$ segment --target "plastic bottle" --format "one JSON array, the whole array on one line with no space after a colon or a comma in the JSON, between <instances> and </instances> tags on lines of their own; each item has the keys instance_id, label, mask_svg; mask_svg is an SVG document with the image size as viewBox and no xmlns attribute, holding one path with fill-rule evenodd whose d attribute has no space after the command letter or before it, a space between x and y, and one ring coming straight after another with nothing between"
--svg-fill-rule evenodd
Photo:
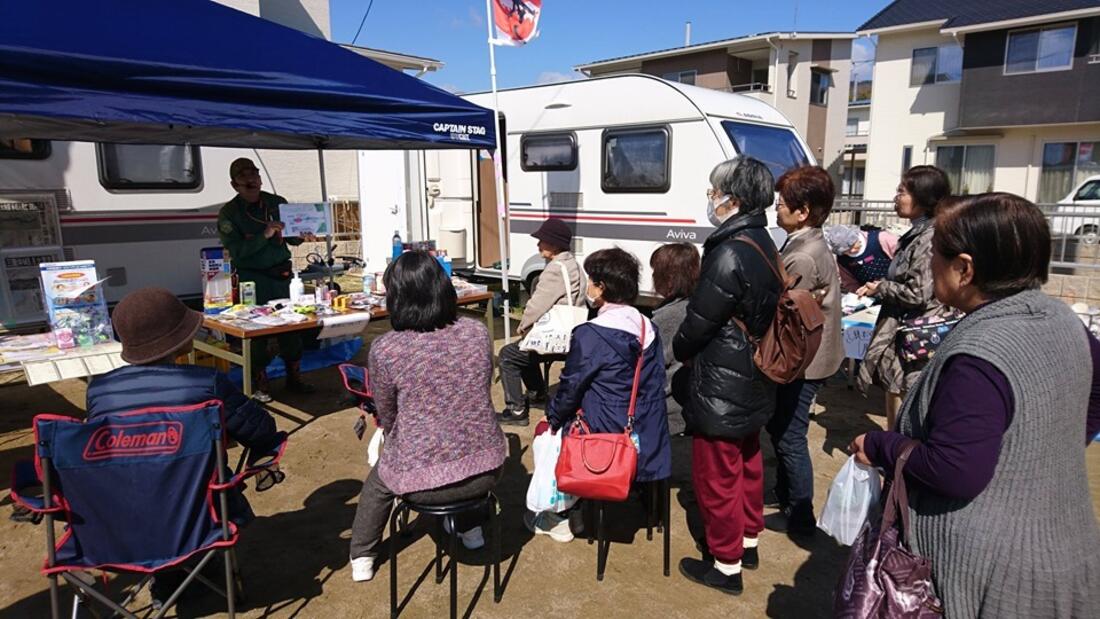
<instances>
[{"instance_id":1,"label":"plastic bottle","mask_svg":"<svg viewBox=\"0 0 1100 619\"><path fill-rule=\"evenodd\" d=\"M294 271L292 279L289 286L289 294L291 303L296 304L299 302L299 298L304 295L304 285L297 271Z\"/></svg>"},{"instance_id":2,"label":"plastic bottle","mask_svg":"<svg viewBox=\"0 0 1100 619\"><path fill-rule=\"evenodd\" d=\"M395 261L403 252L403 243L398 230L395 230L395 234L392 238L392 257Z\"/></svg>"},{"instance_id":3,"label":"plastic bottle","mask_svg":"<svg viewBox=\"0 0 1100 619\"><path fill-rule=\"evenodd\" d=\"M445 250L442 253L442 266L446 274L449 278L453 276L453 267L451 259Z\"/></svg>"}]
</instances>

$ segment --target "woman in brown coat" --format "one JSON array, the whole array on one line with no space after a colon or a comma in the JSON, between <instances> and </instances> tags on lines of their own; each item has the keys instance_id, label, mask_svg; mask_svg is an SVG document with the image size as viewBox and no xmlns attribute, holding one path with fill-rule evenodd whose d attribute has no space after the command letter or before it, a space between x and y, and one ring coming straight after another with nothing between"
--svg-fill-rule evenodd
<instances>
[{"instance_id":1,"label":"woman in brown coat","mask_svg":"<svg viewBox=\"0 0 1100 619\"><path fill-rule=\"evenodd\" d=\"M778 199L776 204L777 222L789 235L781 253L788 276L800 278L795 288L811 291L821 304L825 319L820 347L802 377L777 388L776 411L766 426L777 457L776 478L773 500L785 513L787 533L795 535L812 535L817 528L813 508L813 470L807 442L810 409L823 382L838 371L844 358L841 330L840 281L835 256L830 250L821 227L831 211L835 195L835 187L828 173L819 166L803 166L786 172L777 182Z\"/></svg>"},{"instance_id":2,"label":"woman in brown coat","mask_svg":"<svg viewBox=\"0 0 1100 619\"><path fill-rule=\"evenodd\" d=\"M911 221L912 227L901 238L886 279L864 285L856 294L876 297L883 305L858 377L860 386L865 392L868 385L877 385L886 391L887 429L892 429L905 392L913 386L923 367L903 366L895 344L897 333L904 321L921 317L941 315L946 309L935 299L931 266L934 219L938 207L950 194L950 183L945 173L937 167L924 165L911 168L903 176L893 201L897 216Z\"/></svg>"}]
</instances>

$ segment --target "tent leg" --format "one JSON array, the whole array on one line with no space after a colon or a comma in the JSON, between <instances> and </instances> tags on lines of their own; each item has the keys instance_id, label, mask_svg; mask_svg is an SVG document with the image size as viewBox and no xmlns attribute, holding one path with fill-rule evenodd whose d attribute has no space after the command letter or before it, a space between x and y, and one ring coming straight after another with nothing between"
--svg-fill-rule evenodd
<instances>
[{"instance_id":1,"label":"tent leg","mask_svg":"<svg viewBox=\"0 0 1100 619\"><path fill-rule=\"evenodd\" d=\"M333 265L334 267L333 246L333 237L334 229L330 229L328 235L326 235L326 261L328 268L328 283L331 288L334 281ZM321 198L321 202L327 202L328 198L324 157L322 148L318 147L317 151L318 155L319 174L320 178ZM334 217L331 212L330 206L330 219ZM334 222L329 224L334 226Z\"/></svg>"}]
</instances>

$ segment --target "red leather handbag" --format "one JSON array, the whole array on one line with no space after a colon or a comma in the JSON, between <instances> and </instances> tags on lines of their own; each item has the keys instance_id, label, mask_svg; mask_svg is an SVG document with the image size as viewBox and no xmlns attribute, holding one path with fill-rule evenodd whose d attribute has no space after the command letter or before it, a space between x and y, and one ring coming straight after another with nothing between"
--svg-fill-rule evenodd
<instances>
[{"instance_id":1,"label":"red leather handbag","mask_svg":"<svg viewBox=\"0 0 1100 619\"><path fill-rule=\"evenodd\" d=\"M563 436L561 449L555 471L558 489L564 493L587 499L620 502L626 500L637 470L638 451L631 437L633 427L640 376L645 352L644 348L646 323L643 318L640 339L641 349L636 366L627 418L627 424L622 433L592 433L580 409L569 432Z\"/></svg>"}]
</instances>

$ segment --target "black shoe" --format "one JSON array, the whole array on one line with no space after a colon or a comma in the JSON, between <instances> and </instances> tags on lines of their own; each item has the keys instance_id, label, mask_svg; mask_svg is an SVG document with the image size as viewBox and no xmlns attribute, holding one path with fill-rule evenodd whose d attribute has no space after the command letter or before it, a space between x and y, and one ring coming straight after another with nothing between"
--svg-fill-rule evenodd
<instances>
[{"instance_id":1,"label":"black shoe","mask_svg":"<svg viewBox=\"0 0 1100 619\"><path fill-rule=\"evenodd\" d=\"M700 560L689 558L683 558L679 563L679 571L689 580L731 595L740 595L743 590L743 581L740 573L729 576L724 575L711 564Z\"/></svg>"},{"instance_id":2,"label":"black shoe","mask_svg":"<svg viewBox=\"0 0 1100 619\"><path fill-rule=\"evenodd\" d=\"M576 508L569 510L568 517L570 530L576 538L583 535L585 529L583 509Z\"/></svg>"},{"instance_id":3,"label":"black shoe","mask_svg":"<svg viewBox=\"0 0 1100 619\"><path fill-rule=\"evenodd\" d=\"M791 536L804 537L811 537L815 535L817 530L816 519L813 513L812 507L807 506L797 506L787 507L784 511L787 522L786 532Z\"/></svg>"},{"instance_id":4,"label":"black shoe","mask_svg":"<svg viewBox=\"0 0 1100 619\"><path fill-rule=\"evenodd\" d=\"M498 416L499 423L503 425L524 426L529 426L529 413L527 410L515 411L505 408Z\"/></svg>"},{"instance_id":5,"label":"black shoe","mask_svg":"<svg viewBox=\"0 0 1100 619\"><path fill-rule=\"evenodd\" d=\"M765 492L764 499L764 506L768 508L777 508L781 509L785 507L785 501L781 500L777 492L773 489L772 489Z\"/></svg>"},{"instance_id":6,"label":"black shoe","mask_svg":"<svg viewBox=\"0 0 1100 619\"><path fill-rule=\"evenodd\" d=\"M759 554L757 546L750 548L745 548L743 556L741 560L741 565L743 569L748 569L753 570L759 568Z\"/></svg>"},{"instance_id":7,"label":"black shoe","mask_svg":"<svg viewBox=\"0 0 1100 619\"><path fill-rule=\"evenodd\" d=\"M548 394L546 390L539 391L527 391L526 397L529 404L545 404L547 400Z\"/></svg>"}]
</instances>

